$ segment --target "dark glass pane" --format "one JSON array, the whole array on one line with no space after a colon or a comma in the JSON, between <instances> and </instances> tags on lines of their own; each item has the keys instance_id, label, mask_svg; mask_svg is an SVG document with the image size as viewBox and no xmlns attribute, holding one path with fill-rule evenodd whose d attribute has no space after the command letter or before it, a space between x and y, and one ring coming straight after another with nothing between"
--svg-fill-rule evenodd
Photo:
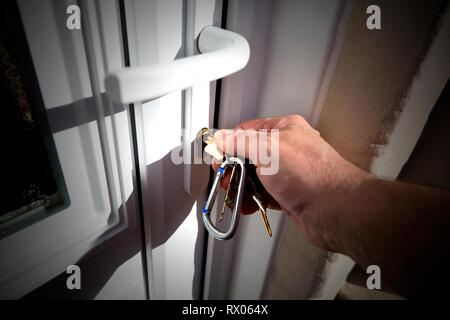
<instances>
[{"instance_id":1,"label":"dark glass pane","mask_svg":"<svg viewBox=\"0 0 450 320\"><path fill-rule=\"evenodd\" d=\"M1 183L0 220L0 238L29 225L68 206L69 202L53 139L47 122L45 110L20 17L15 1L7 1L2 6L0 24L0 75L1 113L0 118L1 158L0 162L2 173Z\"/></svg>"}]
</instances>

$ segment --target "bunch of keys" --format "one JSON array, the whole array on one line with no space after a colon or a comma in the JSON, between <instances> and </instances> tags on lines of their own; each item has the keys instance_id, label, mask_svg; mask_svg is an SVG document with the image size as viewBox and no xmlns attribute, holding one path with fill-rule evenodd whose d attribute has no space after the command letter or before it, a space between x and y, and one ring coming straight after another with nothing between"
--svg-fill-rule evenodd
<instances>
[{"instance_id":1,"label":"bunch of keys","mask_svg":"<svg viewBox=\"0 0 450 320\"><path fill-rule=\"evenodd\" d=\"M245 164L240 158L227 156L217 148L214 141L214 137L207 128L202 128L196 137L201 140L206 146L203 150L219 161L225 160L218 169L213 185L203 208L203 220L205 227L212 236L220 240L226 240L232 238L238 226L241 206L244 197L252 196L250 200L255 202L262 217L267 232L270 238L272 234L265 208L266 191L256 175L256 167L250 164ZM219 221L222 221L225 211L227 207L232 208L231 224L227 232L221 232L210 222L210 212L214 204L220 185L221 180L225 175L227 169L231 169L230 177L225 194L224 202L221 209Z\"/></svg>"}]
</instances>

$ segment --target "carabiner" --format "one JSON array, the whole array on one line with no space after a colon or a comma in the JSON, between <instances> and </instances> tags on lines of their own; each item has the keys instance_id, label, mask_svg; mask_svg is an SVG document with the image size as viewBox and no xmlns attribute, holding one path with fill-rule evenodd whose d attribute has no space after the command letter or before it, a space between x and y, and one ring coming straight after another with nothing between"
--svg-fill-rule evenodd
<instances>
[{"instance_id":1,"label":"carabiner","mask_svg":"<svg viewBox=\"0 0 450 320\"><path fill-rule=\"evenodd\" d=\"M227 240L233 237L237 229L239 221L240 211L243 194L244 194L245 178L246 173L244 164L241 159L234 157L226 157L226 160L222 164L218 170L211 190L202 210L203 214L203 220L205 227L214 238L221 240ZM220 182L224 175L227 166L236 164L240 166L240 172L239 183L237 187L236 199L232 214L230 227L227 232L221 232L211 223L210 216L210 212L213 206L219 190Z\"/></svg>"}]
</instances>

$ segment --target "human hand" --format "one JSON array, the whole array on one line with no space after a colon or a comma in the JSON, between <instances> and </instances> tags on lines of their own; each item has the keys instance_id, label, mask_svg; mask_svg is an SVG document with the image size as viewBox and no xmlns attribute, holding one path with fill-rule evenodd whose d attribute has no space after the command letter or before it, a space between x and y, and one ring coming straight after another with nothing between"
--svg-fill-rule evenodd
<instances>
[{"instance_id":1,"label":"human hand","mask_svg":"<svg viewBox=\"0 0 450 320\"><path fill-rule=\"evenodd\" d=\"M340 200L339 194L351 187L355 180L359 180L370 175L344 159L299 115L290 115L281 117L256 119L240 124L232 131L218 130L214 136L218 148L229 154L249 158L256 167L256 174L270 196L266 203L268 208L281 209L289 215L310 242L322 248L330 250L326 237L324 224L335 223L336 217L331 210L327 210L333 203ZM239 150L238 145L242 143L242 139L248 139L250 143L260 143L263 136L266 149L271 153L278 152L279 167L277 173L270 175L262 174L262 170L267 164L260 163L257 153L252 155L247 144L245 150ZM242 206L242 213L247 214L257 211L257 206L246 197ZM279 136L278 143L273 144L273 129L279 130ZM228 173L222 180L221 186L225 189L228 184L229 178ZM257 130L268 130L268 135L262 135ZM213 167L216 171L220 165L213 160Z\"/></svg>"}]
</instances>

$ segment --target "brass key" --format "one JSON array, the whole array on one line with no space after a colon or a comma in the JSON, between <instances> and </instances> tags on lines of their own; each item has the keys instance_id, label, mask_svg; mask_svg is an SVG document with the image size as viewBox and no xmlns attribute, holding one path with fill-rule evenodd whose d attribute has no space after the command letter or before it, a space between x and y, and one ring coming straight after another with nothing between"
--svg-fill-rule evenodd
<instances>
[{"instance_id":1,"label":"brass key","mask_svg":"<svg viewBox=\"0 0 450 320\"><path fill-rule=\"evenodd\" d=\"M265 208L262 205L260 201L256 196L257 195L253 195L253 199L256 203L262 216L267 232L270 238L271 236L272 238L272 233L271 228L269 224Z\"/></svg>"},{"instance_id":2,"label":"brass key","mask_svg":"<svg viewBox=\"0 0 450 320\"><path fill-rule=\"evenodd\" d=\"M219 161L222 161L224 157L224 153L220 151L214 141L214 137L211 133L208 128L203 128L198 132L197 136L197 140L201 138L204 145L206 144L203 149L206 152Z\"/></svg>"},{"instance_id":3,"label":"brass key","mask_svg":"<svg viewBox=\"0 0 450 320\"><path fill-rule=\"evenodd\" d=\"M246 192L251 192L253 201L257 204L259 212L260 212L267 232L270 238L272 237L272 233L265 208L263 204L263 198L260 193L267 193L258 178L256 174L256 167L250 164L250 165L246 164L247 172L247 182L246 186L247 190Z\"/></svg>"},{"instance_id":4,"label":"brass key","mask_svg":"<svg viewBox=\"0 0 450 320\"><path fill-rule=\"evenodd\" d=\"M232 170L226 192L222 209L220 215L219 222L222 221L223 217L227 204L229 204L231 201L230 197L229 199L229 194L233 181L234 175L236 168L236 164L234 164L232 168Z\"/></svg>"}]
</instances>

